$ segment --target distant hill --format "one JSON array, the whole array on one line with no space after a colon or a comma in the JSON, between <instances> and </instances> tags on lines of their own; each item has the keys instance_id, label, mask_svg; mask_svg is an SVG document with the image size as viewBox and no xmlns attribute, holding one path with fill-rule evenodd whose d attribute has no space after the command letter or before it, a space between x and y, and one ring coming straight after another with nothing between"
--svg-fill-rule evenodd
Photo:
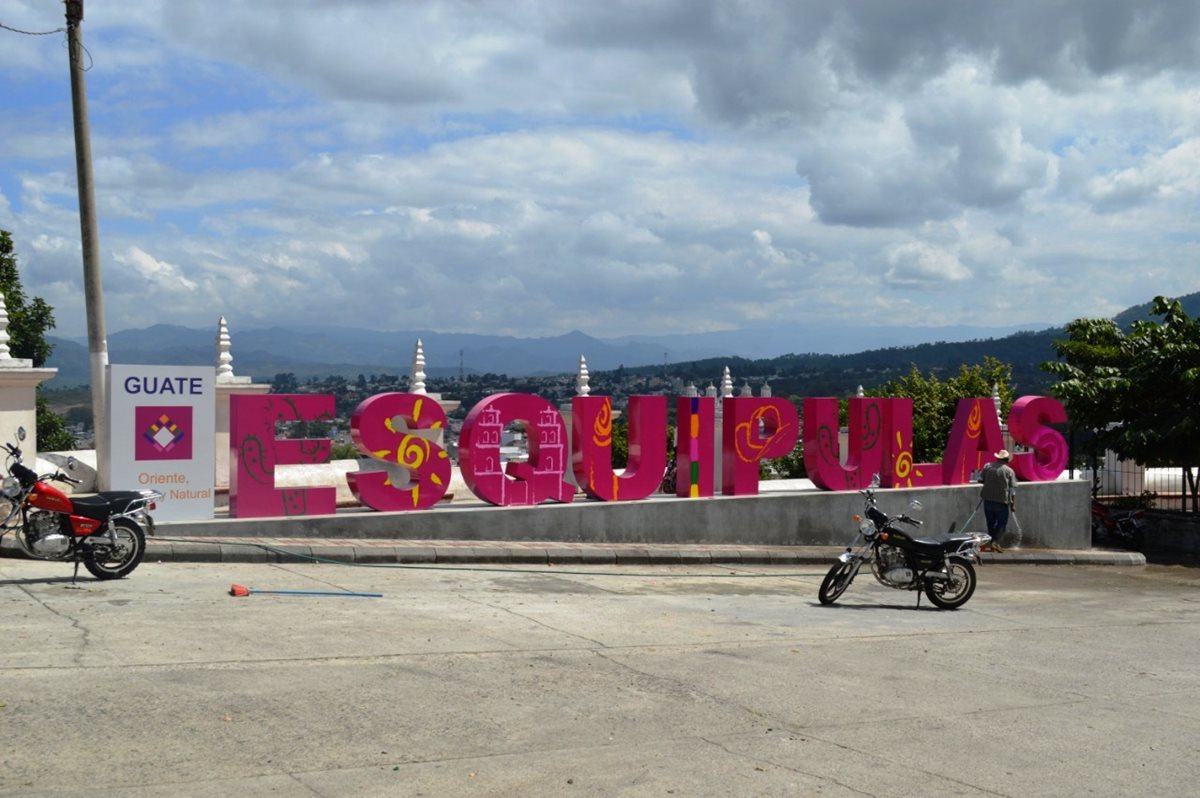
<instances>
[{"instance_id":1,"label":"distant hill","mask_svg":"<svg viewBox=\"0 0 1200 798\"><path fill-rule=\"evenodd\" d=\"M1058 327L973 338L846 351L855 341L878 340L903 342L944 333L984 332L989 328L848 327L832 339L826 328L800 322L789 326L670 336L628 336L604 340L575 331L559 336L536 338L448 333L425 330L383 332L361 328L326 326L280 327L232 331L234 373L268 383L277 373L294 373L298 378L409 373L416 339L422 339L428 376L447 377L463 372L532 376L575 372L581 353L594 373L625 367L632 372L662 372L666 360L672 375L705 383L718 379L722 368L729 365L736 378L752 375L773 375L775 387L798 386L794 393L841 393L859 384L870 387L916 366L924 371L956 371L961 364L980 363L986 354L1012 364L1018 390L1037 391L1049 383L1039 364L1053 358L1052 341L1064 332ZM117 332L108 337L109 362L132 364L213 365L215 361L215 332L171 325L157 325L146 329ZM60 371L47 387L58 388L88 384L88 348L79 342L51 337L55 350L47 365ZM1135 318L1149 318L1150 302L1125 310L1115 318L1126 328ZM1199 292L1180 298L1189 316L1200 316ZM808 349L812 354L781 354L790 350L797 352Z\"/></svg>"},{"instance_id":2,"label":"distant hill","mask_svg":"<svg viewBox=\"0 0 1200 798\"><path fill-rule=\"evenodd\" d=\"M428 376L443 377L464 373L491 373L518 376L575 372L581 353L587 357L589 368L614 369L624 364L662 362L663 345L641 341L604 341L576 331L560 336L540 338L441 333L425 330L385 332L360 328L311 326L232 331L233 368L236 374L253 377L260 382L269 382L275 374L291 372L299 378L337 376L353 378L360 374L409 374L416 340L422 340ZM139 364L210 365L215 363L215 329L206 331L172 325L156 325L147 329L122 331L107 337L110 363ZM46 365L60 369L50 388L86 384L89 380L87 347L79 342L49 337L56 349ZM713 352L696 348L679 352L684 359L706 356Z\"/></svg>"},{"instance_id":3,"label":"distant hill","mask_svg":"<svg viewBox=\"0 0 1200 798\"><path fill-rule=\"evenodd\" d=\"M1131 307L1113 317L1116 322L1125 330L1129 329L1133 321L1138 320L1152 319L1151 310L1154 301L1150 301L1143 304ZM1185 313L1192 318L1200 317L1200 292L1198 292L1177 298L1180 302Z\"/></svg>"},{"instance_id":4,"label":"distant hill","mask_svg":"<svg viewBox=\"0 0 1200 798\"><path fill-rule=\"evenodd\" d=\"M1053 378L1041 369L1041 364L1054 359L1053 341L1066 337L1065 327L1052 327L1037 331L1024 331L1001 337L953 342L941 342L869 350L851 354L792 354L766 359L728 358L707 358L692 362L672 364L669 374L685 381L692 381L702 389L728 366L737 384L751 377L769 380L775 393L811 396L822 395L845 395L861 385L869 389L907 373L915 366L923 372L950 376L963 365L977 365L989 355L1013 366L1013 389L1025 393L1042 393L1053 383ZM1135 320L1153 318L1150 312L1153 302L1129 308L1113 318L1126 331ZM1193 318L1200 317L1200 292L1178 298L1186 313ZM662 372L662 367L648 366L632 370L636 373Z\"/></svg>"}]
</instances>

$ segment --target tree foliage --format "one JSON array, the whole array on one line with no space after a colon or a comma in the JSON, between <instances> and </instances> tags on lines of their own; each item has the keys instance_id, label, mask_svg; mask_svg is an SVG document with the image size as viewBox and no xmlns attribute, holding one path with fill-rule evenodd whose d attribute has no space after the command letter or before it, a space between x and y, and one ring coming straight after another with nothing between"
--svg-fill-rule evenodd
<instances>
[{"instance_id":1,"label":"tree foliage","mask_svg":"<svg viewBox=\"0 0 1200 798\"><path fill-rule=\"evenodd\" d=\"M870 394L885 397L905 397L913 399L913 456L917 461L935 462L941 459L953 422L959 399L991 396L994 386L999 388L1001 418L1005 417L1013 401L1011 384L1012 369L1010 365L990 356L985 356L983 363L971 366L961 364L957 373L942 381L934 372L927 376L914 364L907 375L885 383Z\"/></svg>"},{"instance_id":2,"label":"tree foliage","mask_svg":"<svg viewBox=\"0 0 1200 798\"><path fill-rule=\"evenodd\" d=\"M804 462L804 450L803 437L799 436L792 452L782 457L762 461L760 468L760 478L796 479L805 478L807 474Z\"/></svg>"},{"instance_id":3,"label":"tree foliage","mask_svg":"<svg viewBox=\"0 0 1200 798\"><path fill-rule=\"evenodd\" d=\"M35 368L43 366L54 348L45 338L45 333L55 326L52 308L40 298L26 299L20 281L13 241L8 231L0 230L0 290L3 294L9 320L8 324L9 346L13 357L32 360Z\"/></svg>"},{"instance_id":4,"label":"tree foliage","mask_svg":"<svg viewBox=\"0 0 1200 798\"><path fill-rule=\"evenodd\" d=\"M21 285L13 240L8 231L0 230L0 288L8 317L9 349L14 358L31 360L34 367L43 367L54 347L46 340L46 332L55 326L52 308L40 296L27 300ZM39 448L45 451L69 450L74 448L75 443L62 418L51 411L45 397L39 394L36 401L37 437Z\"/></svg>"},{"instance_id":5,"label":"tree foliage","mask_svg":"<svg viewBox=\"0 0 1200 798\"><path fill-rule=\"evenodd\" d=\"M1187 316L1179 301L1159 296L1153 301L1152 314L1162 320L1135 320L1127 334L1111 319L1077 319L1066 326L1067 339L1053 342L1058 359L1042 366L1058 379L1051 392L1065 403L1073 428L1092 432L1090 448L1096 455L1106 449L1148 466L1192 466L1200 456L1200 419L1196 418L1200 400L1200 322Z\"/></svg>"}]
</instances>

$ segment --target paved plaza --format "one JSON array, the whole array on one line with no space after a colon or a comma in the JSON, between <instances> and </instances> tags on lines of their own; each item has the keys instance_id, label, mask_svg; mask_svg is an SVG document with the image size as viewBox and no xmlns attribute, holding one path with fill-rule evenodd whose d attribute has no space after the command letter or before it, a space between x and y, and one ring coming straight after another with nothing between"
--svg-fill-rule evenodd
<instances>
[{"instance_id":1,"label":"paved plaza","mask_svg":"<svg viewBox=\"0 0 1200 798\"><path fill-rule=\"evenodd\" d=\"M409 568L314 564L147 562L127 580L70 584L69 566L0 558L0 795L118 796L944 796L1195 795L1200 764L1200 571L1175 566L985 565L975 597L960 611L945 613L861 577L835 607L816 603L823 565L564 566L493 564ZM230 597L233 583L263 590L379 592L382 598L264 594Z\"/></svg>"}]
</instances>

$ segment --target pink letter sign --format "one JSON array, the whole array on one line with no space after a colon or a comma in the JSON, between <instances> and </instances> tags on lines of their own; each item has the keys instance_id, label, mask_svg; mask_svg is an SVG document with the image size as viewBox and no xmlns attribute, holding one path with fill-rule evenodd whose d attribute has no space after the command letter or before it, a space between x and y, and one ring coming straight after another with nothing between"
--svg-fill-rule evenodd
<instances>
[{"instance_id":1,"label":"pink letter sign","mask_svg":"<svg viewBox=\"0 0 1200 798\"><path fill-rule=\"evenodd\" d=\"M774 398L729 397L723 400L722 492L726 495L758 495L760 460L785 456L793 450L799 435L799 419L794 405L788 399Z\"/></svg>"},{"instance_id":2,"label":"pink letter sign","mask_svg":"<svg viewBox=\"0 0 1200 798\"><path fill-rule=\"evenodd\" d=\"M274 489L274 475L277 464L327 463L330 457L330 440L324 439L283 440L276 438L276 424L283 421L332 419L335 409L334 396L321 394L231 395L230 400L230 514L234 517L298 516L336 513L336 487Z\"/></svg>"},{"instance_id":3,"label":"pink letter sign","mask_svg":"<svg viewBox=\"0 0 1200 798\"><path fill-rule=\"evenodd\" d=\"M358 405L351 418L351 436L360 452L389 464L403 467L408 473L407 485L395 485L388 470L348 472L347 479L351 491L363 504L380 511L396 511L424 509L433 506L444 497L450 481L451 467L447 453L431 441L414 434L410 430L444 430L446 419L442 408L427 396L404 393L385 393L371 396ZM397 429L396 418L403 420L404 428Z\"/></svg>"},{"instance_id":4,"label":"pink letter sign","mask_svg":"<svg viewBox=\"0 0 1200 798\"><path fill-rule=\"evenodd\" d=\"M501 506L535 505L547 499L567 503L574 499L574 487L563 479L566 467L567 435L562 417L550 403L540 397L524 394L502 393L487 397L473 407L464 421L459 442L460 467L464 481L472 492L482 500ZM510 462L501 470L500 449L502 434L507 424L516 422L521 425L528 438L529 462Z\"/></svg>"},{"instance_id":5,"label":"pink letter sign","mask_svg":"<svg viewBox=\"0 0 1200 798\"><path fill-rule=\"evenodd\" d=\"M1068 449L1066 442L1060 433L1046 425L1052 423L1063 423L1067 421L1066 411L1059 401L1051 397L1025 396L1014 402L1009 415L1009 429L1015 442L1033 448L1032 452L1014 455L1012 465L1013 469L1019 478L1026 481L1049 481L1057 479L1067 465Z\"/></svg>"},{"instance_id":6,"label":"pink letter sign","mask_svg":"<svg viewBox=\"0 0 1200 798\"><path fill-rule=\"evenodd\" d=\"M993 460L993 454L1004 447L1003 437L992 398L964 398L959 400L949 439L943 459L943 485L959 485L971 482L971 475Z\"/></svg>"},{"instance_id":7,"label":"pink letter sign","mask_svg":"<svg viewBox=\"0 0 1200 798\"><path fill-rule=\"evenodd\" d=\"M884 477L888 446L888 430L885 424L889 399L857 398L849 399L848 451L845 467L840 463L839 424L839 401L835 398L810 398L804 400L804 455L805 467L809 477L817 487L828 490L849 490L868 486L876 473ZM911 408L909 414L909 449L911 452Z\"/></svg>"},{"instance_id":8,"label":"pink letter sign","mask_svg":"<svg viewBox=\"0 0 1200 798\"><path fill-rule=\"evenodd\" d=\"M888 450L881 478L881 486L899 488L933 486L942 485L943 469L941 463L914 463L913 450L913 404L911 398L892 398L884 400L883 409Z\"/></svg>"},{"instance_id":9,"label":"pink letter sign","mask_svg":"<svg viewBox=\"0 0 1200 798\"><path fill-rule=\"evenodd\" d=\"M676 495L680 497L712 497L714 488L714 455L715 399L711 397L681 397L677 399L676 482Z\"/></svg>"},{"instance_id":10,"label":"pink letter sign","mask_svg":"<svg viewBox=\"0 0 1200 798\"><path fill-rule=\"evenodd\" d=\"M615 475L612 465L612 417L611 398L606 396L577 397L572 398L572 421L574 448L572 455L572 468L577 481L590 498L606 501L635 500L648 497L661 485L666 466L667 400L665 396L631 396L628 402L628 464L622 476Z\"/></svg>"}]
</instances>

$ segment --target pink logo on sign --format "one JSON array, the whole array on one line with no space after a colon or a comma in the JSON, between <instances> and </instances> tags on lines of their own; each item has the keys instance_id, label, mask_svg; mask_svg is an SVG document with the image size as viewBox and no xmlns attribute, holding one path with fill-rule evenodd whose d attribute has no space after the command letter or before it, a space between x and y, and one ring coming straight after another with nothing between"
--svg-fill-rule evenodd
<instances>
[{"instance_id":1,"label":"pink logo on sign","mask_svg":"<svg viewBox=\"0 0 1200 798\"><path fill-rule=\"evenodd\" d=\"M135 408L135 461L169 460L192 460L192 406L142 406Z\"/></svg>"}]
</instances>

